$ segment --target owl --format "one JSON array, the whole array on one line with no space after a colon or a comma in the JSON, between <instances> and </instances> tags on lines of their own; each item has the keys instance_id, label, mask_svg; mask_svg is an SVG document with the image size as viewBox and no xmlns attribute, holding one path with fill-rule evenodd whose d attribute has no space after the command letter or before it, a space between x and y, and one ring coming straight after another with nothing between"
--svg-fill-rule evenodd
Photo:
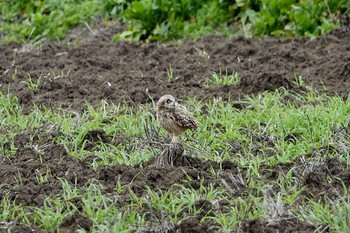
<instances>
[{"instance_id":1,"label":"owl","mask_svg":"<svg viewBox=\"0 0 350 233\"><path fill-rule=\"evenodd\" d=\"M158 100L157 105L157 109L156 114L158 123L169 133L172 134L172 138L171 143L179 143L179 136L187 130L187 129L194 130L198 128L198 124L194 118L189 114L185 106L179 104L172 95L167 94L163 96Z\"/></svg>"}]
</instances>

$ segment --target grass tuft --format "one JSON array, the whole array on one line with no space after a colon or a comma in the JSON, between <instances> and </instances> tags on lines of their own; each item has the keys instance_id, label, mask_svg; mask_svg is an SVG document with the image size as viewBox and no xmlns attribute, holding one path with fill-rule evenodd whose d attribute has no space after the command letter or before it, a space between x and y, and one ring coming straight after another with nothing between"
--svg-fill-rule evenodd
<instances>
[{"instance_id":1,"label":"grass tuft","mask_svg":"<svg viewBox=\"0 0 350 233\"><path fill-rule=\"evenodd\" d=\"M229 85L234 85L238 84L239 80L239 75L237 72L233 72L230 75L226 69L225 74L222 73L221 68L219 72L213 72L212 77L207 80L205 85L203 85L207 88L210 88L218 86Z\"/></svg>"}]
</instances>

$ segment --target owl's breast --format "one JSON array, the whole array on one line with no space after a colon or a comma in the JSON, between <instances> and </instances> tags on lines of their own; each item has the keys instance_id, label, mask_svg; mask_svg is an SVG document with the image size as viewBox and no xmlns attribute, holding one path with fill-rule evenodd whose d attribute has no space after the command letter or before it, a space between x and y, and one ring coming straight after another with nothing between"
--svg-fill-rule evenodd
<instances>
[{"instance_id":1,"label":"owl's breast","mask_svg":"<svg viewBox=\"0 0 350 233\"><path fill-rule=\"evenodd\" d=\"M182 134L185 130L186 129L182 127L175 122L172 118L172 113L170 112L157 112L157 120L160 125L168 132L172 134L178 135Z\"/></svg>"}]
</instances>

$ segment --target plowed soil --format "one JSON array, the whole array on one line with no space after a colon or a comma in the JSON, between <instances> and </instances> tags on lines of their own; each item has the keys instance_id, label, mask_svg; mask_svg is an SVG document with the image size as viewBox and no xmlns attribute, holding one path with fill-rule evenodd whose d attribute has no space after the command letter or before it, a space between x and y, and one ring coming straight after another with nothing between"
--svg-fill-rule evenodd
<instances>
[{"instance_id":1,"label":"plowed soil","mask_svg":"<svg viewBox=\"0 0 350 233\"><path fill-rule=\"evenodd\" d=\"M348 96L350 88L350 30L347 26L339 28L326 35L311 41L305 38L283 39L272 38L250 39L241 38L229 39L213 36L185 42L181 45L143 44L125 42L111 43L109 39L120 28L97 28L94 35L84 28L76 28L64 42L46 42L37 47L27 46L23 47L17 44L0 45L0 90L18 97L25 112L29 112L35 105L56 108L68 108L78 111L84 111L86 101L96 107L102 99L117 104L123 102L134 105L150 102L167 93L182 99L193 97L200 99L219 97L225 99L238 100L245 94L257 94L264 91L271 91L282 87L295 92L301 92L305 90L294 83L296 77L303 76L307 85L319 91L332 95ZM60 178L67 179L70 184L84 187L93 178L106 186L104 192L114 195L117 180L128 185L138 195L142 195L146 185L164 190L169 189L174 184L181 184L186 174L191 176L193 180L189 185L195 189L199 187L199 182L210 183L216 186L224 186L220 181L211 175L210 168L218 168L219 164L189 157L177 162L173 165L154 166L154 162L150 161L142 166L128 166L100 167L96 172L89 166L93 157L82 160L74 158L67 153L62 145L55 144L53 139L55 135L31 135L18 135L15 140L15 144L18 148L15 157L0 161L0 202L7 193L10 199L20 204L32 206L43 206L44 197L62 192ZM342 177L346 185L350 185L350 170L345 164L335 159L323 160L323 164L313 171L303 170L301 161L297 160L290 164L281 164L274 167L266 167L262 172L264 179L277 180L278 173L288 171L290 166L297 167L295 177L300 178L300 185L306 188L301 196L318 199L324 194L339 195L343 192L343 184L336 179L329 185L329 176ZM296 219L284 219L276 224L260 221L246 221L239 227L242 232L313 232L316 228L300 222ZM181 232L210 232L218 227L207 221L200 221L202 216L195 216L174 227ZM238 72L241 79L237 85L209 87L205 85L212 72L221 72L227 73ZM70 233L79 227L89 230L93 223L84 216L78 214L69 217L62 222L60 230ZM222 177L237 173L238 169L234 163L226 160L222 166ZM34 150L24 147L31 136L38 145L46 145L44 153L40 155ZM37 182L35 172L43 174L49 170L52 175L48 181L43 183ZM197 205L204 210L203 215L211 211L212 203L198 201ZM127 191L118 194L123 201L118 204L122 207L128 204L129 195ZM13 228L14 232L28 232L33 229L20 225ZM252 190L242 187L236 195L244 195ZM79 210L79 200L71 201ZM314 149L321 155L325 148ZM172 70L173 78L169 79L167 74ZM81 40L79 44L74 41L77 37ZM223 202L222 211L227 207ZM108 141L108 136L101 137ZM19 186L18 179L23 180ZM96 133L104 134L103 130ZM245 177L244 170L241 177Z\"/></svg>"}]
</instances>

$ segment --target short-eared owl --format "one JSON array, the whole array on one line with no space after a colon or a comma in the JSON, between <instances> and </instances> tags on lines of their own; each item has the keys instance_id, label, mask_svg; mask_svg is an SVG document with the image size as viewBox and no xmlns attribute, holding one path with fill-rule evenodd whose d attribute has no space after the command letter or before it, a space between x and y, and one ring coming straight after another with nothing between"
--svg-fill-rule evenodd
<instances>
[{"instance_id":1,"label":"short-eared owl","mask_svg":"<svg viewBox=\"0 0 350 233\"><path fill-rule=\"evenodd\" d=\"M186 129L194 130L198 127L198 123L195 120L187 111L186 107L176 102L175 98L171 95L168 94L163 96L158 100L157 105L157 120L160 125L168 132L172 135L172 143L178 143L179 139L178 138Z\"/></svg>"}]
</instances>

